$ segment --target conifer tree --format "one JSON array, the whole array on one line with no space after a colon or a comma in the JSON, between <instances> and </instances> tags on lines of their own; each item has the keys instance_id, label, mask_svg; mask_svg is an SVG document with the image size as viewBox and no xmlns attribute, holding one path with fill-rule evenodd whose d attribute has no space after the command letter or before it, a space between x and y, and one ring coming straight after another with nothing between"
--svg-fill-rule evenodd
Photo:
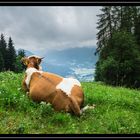
<instances>
[{"instance_id":1,"label":"conifer tree","mask_svg":"<svg viewBox=\"0 0 140 140\"><path fill-rule=\"evenodd\" d=\"M16 52L14 47L13 42L10 36L8 43L7 54L7 60L8 70L14 71L15 70L16 56Z\"/></svg>"},{"instance_id":2,"label":"conifer tree","mask_svg":"<svg viewBox=\"0 0 140 140\"><path fill-rule=\"evenodd\" d=\"M0 51L0 72L3 71L4 66L4 62L3 57Z\"/></svg>"},{"instance_id":3,"label":"conifer tree","mask_svg":"<svg viewBox=\"0 0 140 140\"><path fill-rule=\"evenodd\" d=\"M5 40L5 38L3 34L1 34L0 39L0 50L3 60L4 60L3 65L3 71L5 69L6 63L6 59L7 53L6 55L7 52L6 47L7 49L7 44Z\"/></svg>"},{"instance_id":4,"label":"conifer tree","mask_svg":"<svg viewBox=\"0 0 140 140\"><path fill-rule=\"evenodd\" d=\"M26 68L25 65L24 66L21 62L22 57L25 57L25 51L21 49L21 50L18 51L18 55L17 55L16 59L15 72L21 72Z\"/></svg>"},{"instance_id":5,"label":"conifer tree","mask_svg":"<svg viewBox=\"0 0 140 140\"><path fill-rule=\"evenodd\" d=\"M135 9L135 14L136 12L134 19L134 34L136 38L137 42L139 45L140 47L140 8L139 7Z\"/></svg>"},{"instance_id":6,"label":"conifer tree","mask_svg":"<svg viewBox=\"0 0 140 140\"><path fill-rule=\"evenodd\" d=\"M102 47L104 47L112 35L113 28L112 23L112 16L111 9L112 11L112 6L105 6L101 9L102 13L96 16L98 16L99 17L99 21L96 23L98 24L97 28L99 31L97 34L97 40L98 40L97 44L98 48L97 46L97 52L99 52Z\"/></svg>"}]
</instances>

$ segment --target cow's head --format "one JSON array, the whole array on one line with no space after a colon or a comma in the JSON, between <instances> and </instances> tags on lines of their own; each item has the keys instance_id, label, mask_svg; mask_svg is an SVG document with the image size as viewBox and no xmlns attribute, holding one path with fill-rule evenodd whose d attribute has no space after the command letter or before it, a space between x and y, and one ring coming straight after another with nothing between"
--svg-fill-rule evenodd
<instances>
[{"instance_id":1,"label":"cow's head","mask_svg":"<svg viewBox=\"0 0 140 140\"><path fill-rule=\"evenodd\" d=\"M40 70L40 66L39 66L43 58L44 57L35 56L37 55L33 55L28 57L23 57L21 60L22 63L28 68L29 67L33 67L39 70Z\"/></svg>"}]
</instances>

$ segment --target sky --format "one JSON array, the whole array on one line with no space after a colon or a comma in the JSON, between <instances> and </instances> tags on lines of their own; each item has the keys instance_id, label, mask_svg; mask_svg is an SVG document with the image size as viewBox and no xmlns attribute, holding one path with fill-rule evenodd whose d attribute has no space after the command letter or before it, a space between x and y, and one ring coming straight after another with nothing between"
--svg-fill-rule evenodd
<instances>
[{"instance_id":1,"label":"sky","mask_svg":"<svg viewBox=\"0 0 140 140\"><path fill-rule=\"evenodd\" d=\"M46 51L53 50L62 50L67 48L80 47L86 46L87 47L96 47L97 39L96 41L97 28L96 30L97 24L97 16L100 12L101 7L97 6L0 6L0 33L3 33L6 39L11 36L13 40L16 49L23 49L28 50L34 53L39 55L43 55Z\"/></svg>"}]
</instances>

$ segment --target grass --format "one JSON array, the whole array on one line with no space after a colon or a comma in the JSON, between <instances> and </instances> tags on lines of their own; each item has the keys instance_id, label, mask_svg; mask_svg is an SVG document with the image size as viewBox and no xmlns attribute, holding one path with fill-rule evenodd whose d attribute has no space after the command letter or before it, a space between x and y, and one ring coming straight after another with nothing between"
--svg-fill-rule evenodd
<instances>
[{"instance_id":1,"label":"grass","mask_svg":"<svg viewBox=\"0 0 140 140\"><path fill-rule=\"evenodd\" d=\"M95 109L91 110L87 110L79 117L74 116L68 113L54 111L51 105L47 105L43 103L38 104L34 102L25 95L21 88L21 82L23 78L23 74L15 74L11 72L4 72L0 74L0 121L1 119L0 128L0 133L3 134L135 134L140 133L140 90L134 90L126 88L118 87L113 87L105 85L102 83L91 82L85 83L81 83L85 93L85 105L89 104L90 105L94 104L96 105Z\"/></svg>"}]
</instances>

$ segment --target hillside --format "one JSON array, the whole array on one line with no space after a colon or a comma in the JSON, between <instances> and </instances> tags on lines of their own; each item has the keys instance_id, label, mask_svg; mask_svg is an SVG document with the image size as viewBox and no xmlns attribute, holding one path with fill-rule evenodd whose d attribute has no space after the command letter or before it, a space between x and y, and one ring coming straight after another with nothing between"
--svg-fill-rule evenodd
<instances>
[{"instance_id":1,"label":"hillside","mask_svg":"<svg viewBox=\"0 0 140 140\"><path fill-rule=\"evenodd\" d=\"M96 106L94 110L88 110L79 117L74 116L67 113L59 112L55 112L51 106L43 103L38 104L34 102L25 95L21 88L21 82L23 78L23 74L15 74L11 72L4 72L0 74L0 121L1 119L0 128L0 133L3 134L132 134L136 134L140 132L140 120L139 122L140 114L140 90L135 90L119 87L113 87L102 84L104 83L87 82L83 82L82 85L85 95L85 101L84 105L90 105L95 104Z\"/></svg>"}]
</instances>

